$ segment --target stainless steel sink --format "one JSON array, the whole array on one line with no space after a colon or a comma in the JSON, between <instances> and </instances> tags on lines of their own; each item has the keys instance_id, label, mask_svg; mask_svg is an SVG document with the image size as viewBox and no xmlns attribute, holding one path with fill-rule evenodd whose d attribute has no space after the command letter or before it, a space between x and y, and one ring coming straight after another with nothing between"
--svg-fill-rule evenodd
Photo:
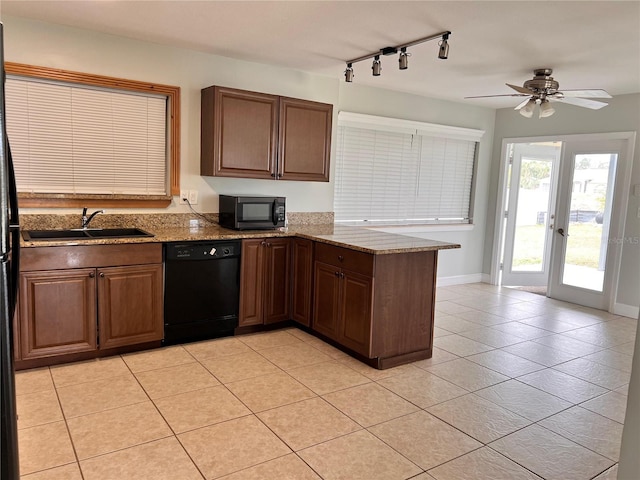
<instances>
[{"instance_id":1,"label":"stainless steel sink","mask_svg":"<svg viewBox=\"0 0 640 480\"><path fill-rule=\"evenodd\" d=\"M26 230L21 232L25 241L49 241L72 240L108 238L126 238L149 237L153 237L154 235L138 228L109 228L105 229L86 229L50 230Z\"/></svg>"}]
</instances>

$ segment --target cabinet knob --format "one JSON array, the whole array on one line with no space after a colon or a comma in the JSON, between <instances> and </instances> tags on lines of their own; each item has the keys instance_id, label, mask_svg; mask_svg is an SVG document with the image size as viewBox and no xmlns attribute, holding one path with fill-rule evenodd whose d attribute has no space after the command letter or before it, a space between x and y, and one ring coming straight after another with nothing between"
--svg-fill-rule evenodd
<instances>
[{"instance_id":1,"label":"cabinet knob","mask_svg":"<svg viewBox=\"0 0 640 480\"><path fill-rule=\"evenodd\" d=\"M344 273L340 273L340 277L343 278L345 277L345 274Z\"/></svg>"},{"instance_id":2,"label":"cabinet knob","mask_svg":"<svg viewBox=\"0 0 640 480\"><path fill-rule=\"evenodd\" d=\"M267 244L267 242L266 241L262 241L260 245L262 246L266 246Z\"/></svg>"},{"instance_id":3,"label":"cabinet knob","mask_svg":"<svg viewBox=\"0 0 640 480\"><path fill-rule=\"evenodd\" d=\"M102 278L104 278L105 274L102 272L100 272L99 276Z\"/></svg>"},{"instance_id":4,"label":"cabinet knob","mask_svg":"<svg viewBox=\"0 0 640 480\"><path fill-rule=\"evenodd\" d=\"M92 278L96 277L95 276L95 272L91 272L90 274L89 272L89 277Z\"/></svg>"},{"instance_id":5,"label":"cabinet knob","mask_svg":"<svg viewBox=\"0 0 640 480\"><path fill-rule=\"evenodd\" d=\"M273 245L269 242L267 242L266 245L267 247L271 247Z\"/></svg>"},{"instance_id":6,"label":"cabinet knob","mask_svg":"<svg viewBox=\"0 0 640 480\"><path fill-rule=\"evenodd\" d=\"M344 259L344 256L340 255L339 254L338 259L341 263Z\"/></svg>"},{"instance_id":7,"label":"cabinet knob","mask_svg":"<svg viewBox=\"0 0 640 480\"><path fill-rule=\"evenodd\" d=\"M334 276L339 277L340 276L340 272L337 271L333 273L336 275Z\"/></svg>"},{"instance_id":8,"label":"cabinet knob","mask_svg":"<svg viewBox=\"0 0 640 480\"><path fill-rule=\"evenodd\" d=\"M275 173L271 173L271 177L276 177L276 174Z\"/></svg>"}]
</instances>

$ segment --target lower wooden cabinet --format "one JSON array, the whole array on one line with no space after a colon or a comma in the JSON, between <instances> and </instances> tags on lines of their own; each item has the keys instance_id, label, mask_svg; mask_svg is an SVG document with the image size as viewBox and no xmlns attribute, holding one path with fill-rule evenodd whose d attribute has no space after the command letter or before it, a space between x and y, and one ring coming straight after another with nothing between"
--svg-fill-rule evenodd
<instances>
[{"instance_id":1,"label":"lower wooden cabinet","mask_svg":"<svg viewBox=\"0 0 640 480\"><path fill-rule=\"evenodd\" d=\"M26 360L107 349L161 340L163 336L163 296L162 249L160 244L38 247L23 250L20 283L19 317L20 359ZM84 268L67 268L71 266L78 266Z\"/></svg>"},{"instance_id":2,"label":"lower wooden cabinet","mask_svg":"<svg viewBox=\"0 0 640 480\"><path fill-rule=\"evenodd\" d=\"M291 279L292 283L291 314L291 319L302 325L309 327L311 323L313 267L313 243L311 240L299 238L292 239L292 271Z\"/></svg>"},{"instance_id":3,"label":"lower wooden cabinet","mask_svg":"<svg viewBox=\"0 0 640 480\"><path fill-rule=\"evenodd\" d=\"M373 278L369 275L349 270L343 267L343 263L356 265L353 257L365 255L362 259L365 265L364 270L368 270L366 263L373 264L373 256L334 247L317 244L317 251L314 272L315 293L314 298L313 329L354 351L368 357L371 352L371 339ZM336 262L327 263L330 259L327 253L339 250L339 255L335 255Z\"/></svg>"},{"instance_id":4,"label":"lower wooden cabinet","mask_svg":"<svg viewBox=\"0 0 640 480\"><path fill-rule=\"evenodd\" d=\"M141 343L149 342L162 339L164 326L158 319L162 319L163 313L162 265L139 265L133 266L103 268L98 271L98 319L100 348L112 348Z\"/></svg>"},{"instance_id":5,"label":"lower wooden cabinet","mask_svg":"<svg viewBox=\"0 0 640 480\"><path fill-rule=\"evenodd\" d=\"M239 327L281 322L289 319L291 256L291 240L287 238L246 239L242 241Z\"/></svg>"},{"instance_id":6,"label":"lower wooden cabinet","mask_svg":"<svg viewBox=\"0 0 640 480\"><path fill-rule=\"evenodd\" d=\"M375 255L323 243L314 242L314 273L312 330L371 360L371 364L380 368L386 368L411 361L430 357L433 344L433 316L435 301L435 276L437 260L437 251L413 252Z\"/></svg>"},{"instance_id":7,"label":"lower wooden cabinet","mask_svg":"<svg viewBox=\"0 0 640 480\"><path fill-rule=\"evenodd\" d=\"M72 269L64 270L25 272L20 275L21 352L22 360L49 356L90 351L97 349L97 315L95 269Z\"/></svg>"}]
</instances>

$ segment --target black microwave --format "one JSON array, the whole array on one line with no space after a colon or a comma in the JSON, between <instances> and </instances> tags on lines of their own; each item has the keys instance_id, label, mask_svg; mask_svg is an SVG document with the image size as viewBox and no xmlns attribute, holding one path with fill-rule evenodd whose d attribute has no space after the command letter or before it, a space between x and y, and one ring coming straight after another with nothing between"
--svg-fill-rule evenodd
<instances>
[{"instance_id":1,"label":"black microwave","mask_svg":"<svg viewBox=\"0 0 640 480\"><path fill-rule=\"evenodd\" d=\"M219 195L219 224L223 227L238 230L269 229L274 229L285 226L286 209L285 205L286 201L285 197L263 196L254 195L250 196L240 195Z\"/></svg>"}]
</instances>

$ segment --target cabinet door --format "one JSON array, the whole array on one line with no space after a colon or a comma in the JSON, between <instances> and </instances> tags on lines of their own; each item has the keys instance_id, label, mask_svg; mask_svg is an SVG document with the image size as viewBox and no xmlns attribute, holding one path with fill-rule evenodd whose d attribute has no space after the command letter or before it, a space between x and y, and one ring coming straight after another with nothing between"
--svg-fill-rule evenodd
<instances>
[{"instance_id":1,"label":"cabinet door","mask_svg":"<svg viewBox=\"0 0 640 480\"><path fill-rule=\"evenodd\" d=\"M75 269L69 270L24 272L20 276L20 323L21 359L28 359L96 350L96 298L95 269Z\"/></svg>"},{"instance_id":2,"label":"cabinet door","mask_svg":"<svg viewBox=\"0 0 640 480\"><path fill-rule=\"evenodd\" d=\"M338 328L338 323L340 312L340 273L338 268L316 261L314 268L314 304L312 324L312 328L316 331L332 339L337 340L339 335Z\"/></svg>"},{"instance_id":3,"label":"cabinet door","mask_svg":"<svg viewBox=\"0 0 640 480\"><path fill-rule=\"evenodd\" d=\"M311 308L313 264L313 243L311 240L295 238L292 244L292 299L291 318L297 322L306 326L310 326L311 322Z\"/></svg>"},{"instance_id":4,"label":"cabinet door","mask_svg":"<svg viewBox=\"0 0 640 480\"><path fill-rule=\"evenodd\" d=\"M279 153L278 178L284 180L329 181L329 163L331 147L331 128L333 105L282 97L280 101L280 108Z\"/></svg>"},{"instance_id":5,"label":"cabinet door","mask_svg":"<svg viewBox=\"0 0 640 480\"><path fill-rule=\"evenodd\" d=\"M162 265L158 264L102 268L98 270L98 311L99 339L100 348L104 349L155 341L162 339L164 330L163 307Z\"/></svg>"},{"instance_id":6,"label":"cabinet door","mask_svg":"<svg viewBox=\"0 0 640 480\"><path fill-rule=\"evenodd\" d=\"M372 297L373 278L347 270L343 270L341 278L341 316L339 338L340 343L349 348L368 357L371 349Z\"/></svg>"},{"instance_id":7,"label":"cabinet door","mask_svg":"<svg viewBox=\"0 0 640 480\"><path fill-rule=\"evenodd\" d=\"M201 131L201 175L258 178L274 178L277 149L278 115L278 96L215 86L202 90Z\"/></svg>"},{"instance_id":8,"label":"cabinet door","mask_svg":"<svg viewBox=\"0 0 640 480\"><path fill-rule=\"evenodd\" d=\"M273 239L269 238L266 241L265 249L266 248L265 260L266 264L265 273L264 323L266 324L289 320L290 294L291 250L291 240L288 238L277 238Z\"/></svg>"},{"instance_id":9,"label":"cabinet door","mask_svg":"<svg viewBox=\"0 0 640 480\"><path fill-rule=\"evenodd\" d=\"M239 327L259 324L263 324L263 302L264 268L264 251L263 244L266 243L263 239L254 239L250 240L243 240L242 244L241 263L240 286L240 299L239 322Z\"/></svg>"}]
</instances>

